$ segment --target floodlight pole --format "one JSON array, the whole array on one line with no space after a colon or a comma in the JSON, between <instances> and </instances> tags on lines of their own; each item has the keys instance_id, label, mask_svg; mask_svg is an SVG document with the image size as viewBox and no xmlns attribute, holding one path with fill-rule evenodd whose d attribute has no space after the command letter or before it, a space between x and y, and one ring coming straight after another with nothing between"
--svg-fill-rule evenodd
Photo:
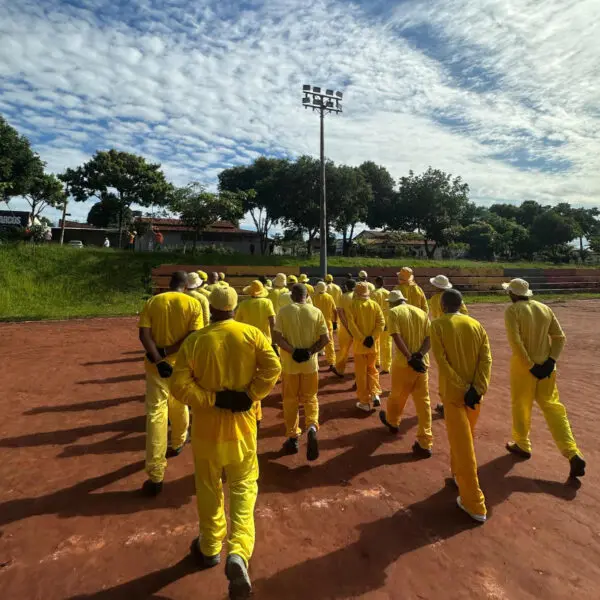
<instances>
[{"instance_id":1,"label":"floodlight pole","mask_svg":"<svg viewBox=\"0 0 600 600\"><path fill-rule=\"evenodd\" d=\"M325 155L324 118L324 108L321 106L320 113L320 203L320 266L321 276L324 281L327 274L328 267L327 263L328 259L327 248L328 241L327 222L326 189Z\"/></svg>"}]
</instances>

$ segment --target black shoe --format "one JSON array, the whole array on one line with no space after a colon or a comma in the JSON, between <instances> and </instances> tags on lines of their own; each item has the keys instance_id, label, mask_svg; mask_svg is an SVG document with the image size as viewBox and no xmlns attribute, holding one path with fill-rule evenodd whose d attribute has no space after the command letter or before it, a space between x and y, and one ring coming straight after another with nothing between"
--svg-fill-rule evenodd
<instances>
[{"instance_id":1,"label":"black shoe","mask_svg":"<svg viewBox=\"0 0 600 600\"><path fill-rule=\"evenodd\" d=\"M154 482L150 480L146 480L142 486L142 490L143 494L149 497L156 497L162 492L163 482Z\"/></svg>"},{"instance_id":2,"label":"black shoe","mask_svg":"<svg viewBox=\"0 0 600 600\"><path fill-rule=\"evenodd\" d=\"M330 365L328 371L334 373L337 377L342 378L344 377L344 375L340 373L337 369L335 365Z\"/></svg>"},{"instance_id":3,"label":"black shoe","mask_svg":"<svg viewBox=\"0 0 600 600\"><path fill-rule=\"evenodd\" d=\"M389 430L390 432L394 434L398 434L399 430L399 428L393 426L388 423L386 416L386 411L382 409L379 413L379 417L382 424L386 426Z\"/></svg>"},{"instance_id":4,"label":"black shoe","mask_svg":"<svg viewBox=\"0 0 600 600\"><path fill-rule=\"evenodd\" d=\"M251 582L245 561L238 555L232 554L227 557L225 572L226 576L229 581L229 596L230 600L244 600L250 597L252 590Z\"/></svg>"},{"instance_id":5,"label":"black shoe","mask_svg":"<svg viewBox=\"0 0 600 600\"><path fill-rule=\"evenodd\" d=\"M199 547L199 538L195 538L192 542L190 548L190 552L192 557L198 568L203 569L207 569L212 568L216 566L221 562L221 558L219 554L212 556L205 556L201 551Z\"/></svg>"},{"instance_id":6,"label":"black shoe","mask_svg":"<svg viewBox=\"0 0 600 600\"><path fill-rule=\"evenodd\" d=\"M357 386L356 382L355 382L352 387L351 390L352 391L357 391Z\"/></svg>"},{"instance_id":7,"label":"black shoe","mask_svg":"<svg viewBox=\"0 0 600 600\"><path fill-rule=\"evenodd\" d=\"M308 431L307 450L307 461L313 461L319 459L319 449L317 436L317 432L314 427L310 427Z\"/></svg>"},{"instance_id":8,"label":"black shoe","mask_svg":"<svg viewBox=\"0 0 600 600\"><path fill-rule=\"evenodd\" d=\"M385 375L389 374L389 371L387 370L382 370L380 373L380 375Z\"/></svg>"},{"instance_id":9,"label":"black shoe","mask_svg":"<svg viewBox=\"0 0 600 600\"><path fill-rule=\"evenodd\" d=\"M184 446L180 446L182 447L176 449L170 448L167 449L166 456L165 456L167 459L176 457L180 455L183 451L184 450Z\"/></svg>"},{"instance_id":10,"label":"black shoe","mask_svg":"<svg viewBox=\"0 0 600 600\"><path fill-rule=\"evenodd\" d=\"M436 413L440 415L443 419L444 417L444 405L442 404L437 404L435 408Z\"/></svg>"},{"instance_id":11,"label":"black shoe","mask_svg":"<svg viewBox=\"0 0 600 600\"><path fill-rule=\"evenodd\" d=\"M282 449L285 453L290 455L299 453L299 444L297 438L289 438L283 443Z\"/></svg>"},{"instance_id":12,"label":"black shoe","mask_svg":"<svg viewBox=\"0 0 600 600\"><path fill-rule=\"evenodd\" d=\"M585 471L586 463L584 459L578 455L576 455L570 459L570 471L569 478L573 479L585 476Z\"/></svg>"},{"instance_id":13,"label":"black shoe","mask_svg":"<svg viewBox=\"0 0 600 600\"><path fill-rule=\"evenodd\" d=\"M508 442L505 446L507 451L522 459L527 460L531 458L531 453L526 451L522 449L514 442Z\"/></svg>"},{"instance_id":14,"label":"black shoe","mask_svg":"<svg viewBox=\"0 0 600 600\"><path fill-rule=\"evenodd\" d=\"M412 447L413 454L415 457L424 459L431 458L432 454L432 450L421 447L419 443L415 442Z\"/></svg>"}]
</instances>

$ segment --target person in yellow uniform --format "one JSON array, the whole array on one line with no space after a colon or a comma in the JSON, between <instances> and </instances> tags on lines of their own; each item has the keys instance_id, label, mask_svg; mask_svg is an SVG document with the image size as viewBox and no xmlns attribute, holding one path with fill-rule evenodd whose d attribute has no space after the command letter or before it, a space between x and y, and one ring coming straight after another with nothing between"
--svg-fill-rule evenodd
<instances>
[{"instance_id":1,"label":"person in yellow uniform","mask_svg":"<svg viewBox=\"0 0 600 600\"><path fill-rule=\"evenodd\" d=\"M445 410L445 419L450 448L452 473L459 490L457 505L477 522L485 522L487 513L484 495L479 484L473 435L480 411L480 401L487 391L490 380L492 360L488 336L482 325L474 319L459 312L462 301L462 295L456 290L448 290L441 295L444 315L431 323L431 341L439 372L439 387Z\"/></svg>"},{"instance_id":2,"label":"person in yellow uniform","mask_svg":"<svg viewBox=\"0 0 600 600\"><path fill-rule=\"evenodd\" d=\"M275 324L275 318L276 314L272 303L268 296L268 292L260 281L256 280L243 289L243 294L249 297L238 305L235 315L235 319L240 322L257 327L267 338L269 342L272 342L272 334Z\"/></svg>"},{"instance_id":3,"label":"person in yellow uniform","mask_svg":"<svg viewBox=\"0 0 600 600\"><path fill-rule=\"evenodd\" d=\"M275 330L275 340L281 350L284 423L286 427L286 440L282 449L289 454L296 454L298 450L298 438L301 433L299 426L299 404L304 405L305 425L308 431L307 446L307 460L312 461L317 459L319 455L317 433L319 426L319 408L317 395L319 378L318 352L329 343L329 335L326 320L322 312L314 306L307 304L307 288L302 284L295 284L291 291L292 303L282 308L278 315Z\"/></svg>"},{"instance_id":4,"label":"person in yellow uniform","mask_svg":"<svg viewBox=\"0 0 600 600\"><path fill-rule=\"evenodd\" d=\"M353 299L354 290L356 285L356 281L348 278L344 284L345 291L340 302L337 306L338 317L341 324L338 333L339 352L337 353L336 368L336 372L339 377L343 377L350 351L352 347L353 341L348 321L350 311L350 307Z\"/></svg>"},{"instance_id":5,"label":"person in yellow uniform","mask_svg":"<svg viewBox=\"0 0 600 600\"><path fill-rule=\"evenodd\" d=\"M372 283L368 281L368 274L365 270L361 270L358 275L358 281L367 283L368 289L369 287L369 291L371 294L374 290L375 292L375 287Z\"/></svg>"},{"instance_id":6,"label":"person in yellow uniform","mask_svg":"<svg viewBox=\"0 0 600 600\"><path fill-rule=\"evenodd\" d=\"M221 272L219 272L218 275L218 284L224 287L229 287L229 283L226 281L226 277L225 273Z\"/></svg>"},{"instance_id":7,"label":"person in yellow uniform","mask_svg":"<svg viewBox=\"0 0 600 600\"><path fill-rule=\"evenodd\" d=\"M223 287L219 285L219 274L216 272L212 272L208 274L208 278L207 282L203 288L210 294L216 287Z\"/></svg>"},{"instance_id":8,"label":"person in yellow uniform","mask_svg":"<svg viewBox=\"0 0 600 600\"><path fill-rule=\"evenodd\" d=\"M327 287L327 291L333 298L337 308L340 304L343 293L341 287L334 283L333 275L327 274L325 278L325 282ZM337 330L338 326L338 317L337 312L333 321L333 331Z\"/></svg>"},{"instance_id":9,"label":"person in yellow uniform","mask_svg":"<svg viewBox=\"0 0 600 600\"><path fill-rule=\"evenodd\" d=\"M205 272L201 270L197 271L197 273L200 278L201 282L201 285L196 291L203 295L205 295L208 300L210 293L206 288L206 286L208 278L208 274Z\"/></svg>"},{"instance_id":10,"label":"person in yellow uniform","mask_svg":"<svg viewBox=\"0 0 600 600\"><path fill-rule=\"evenodd\" d=\"M381 391L379 384L379 374L376 367L376 342L385 328L385 322L383 312L378 304L370 298L369 289L366 282L359 282L355 288L353 298L348 311L347 317L350 333L353 339L353 345L358 401L355 407L365 412L371 412L373 407L379 407L381 403L379 395Z\"/></svg>"},{"instance_id":11,"label":"person in yellow uniform","mask_svg":"<svg viewBox=\"0 0 600 600\"><path fill-rule=\"evenodd\" d=\"M415 281L413 271L410 267L404 267L397 273L398 279L398 284L394 289L401 291L403 295L406 299L408 304L421 308L425 313L429 312L427 300L424 292L420 286Z\"/></svg>"},{"instance_id":12,"label":"person in yellow uniform","mask_svg":"<svg viewBox=\"0 0 600 600\"><path fill-rule=\"evenodd\" d=\"M309 296L311 299L314 294L314 287L309 283L309 279L307 275L305 274L301 274L298 279L298 282L305 285Z\"/></svg>"},{"instance_id":13,"label":"person in yellow uniform","mask_svg":"<svg viewBox=\"0 0 600 600\"><path fill-rule=\"evenodd\" d=\"M222 476L224 469L229 487L230 531L225 572L228 579L230 598L246 598L251 592L248 564L253 552L255 541L254 510L258 490L257 427L252 408L272 391L281 371L280 362L267 339L257 328L235 321L232 316L238 299L235 289L218 286L210 295L212 321L209 326L190 336L182 346L173 372L172 393L179 402L192 408L194 415L192 426L192 447L194 455L195 479L200 536L192 541L191 551L200 568L209 568L219 564L222 545L227 535L227 523L225 515Z\"/></svg>"},{"instance_id":14,"label":"person in yellow uniform","mask_svg":"<svg viewBox=\"0 0 600 600\"><path fill-rule=\"evenodd\" d=\"M561 454L570 461L570 478L584 477L586 464L577 446L564 405L560 401L556 380L556 364L564 348L566 337L554 313L548 306L531 299L532 293L526 280L514 279L503 286L509 293L512 303L505 311L505 323L512 356L510 366L510 378L512 402L512 432L513 440L506 445L508 451L526 459L531 458L532 447L529 436L533 401L537 402L543 413L554 440Z\"/></svg>"},{"instance_id":15,"label":"person in yellow uniform","mask_svg":"<svg viewBox=\"0 0 600 600\"><path fill-rule=\"evenodd\" d=\"M298 279L294 274L287 276L287 284L288 288L298 283Z\"/></svg>"},{"instance_id":16,"label":"person in yellow uniform","mask_svg":"<svg viewBox=\"0 0 600 600\"><path fill-rule=\"evenodd\" d=\"M329 334L329 341L325 349L325 356L330 371L337 375L336 364L336 358L333 334L333 322L337 315L336 306L332 296L326 292L327 287L325 283L321 281L315 286L315 294L313 297L313 305L323 313L327 326Z\"/></svg>"},{"instance_id":17,"label":"person in yellow uniform","mask_svg":"<svg viewBox=\"0 0 600 600\"><path fill-rule=\"evenodd\" d=\"M146 376L146 394L145 398L146 418L146 471L149 478L143 485L142 491L147 495L156 496L161 492L167 464L167 457L178 455L183 449L187 437L189 422L189 413L186 407L174 401L170 389L172 370L181 344L191 332L202 329L204 325L202 309L199 301L185 293L188 280L187 273L183 271L176 271L170 280L170 291L155 296L149 299L142 310L139 321L139 338L146 352L145 368ZM171 423L171 447L167 453L168 425L169 419Z\"/></svg>"},{"instance_id":18,"label":"person in yellow uniform","mask_svg":"<svg viewBox=\"0 0 600 600\"><path fill-rule=\"evenodd\" d=\"M389 311L387 317L387 327L396 347L396 351L392 365L392 388L387 404L387 410L379 413L381 422L393 433L398 433L403 411L409 396L412 395L418 419L417 439L412 448L414 455L420 458L428 458L432 456L432 420L428 381L428 376L430 341L430 324L428 315L418 308L408 304L400 291L394 290L388 295Z\"/></svg>"},{"instance_id":19,"label":"person in yellow uniform","mask_svg":"<svg viewBox=\"0 0 600 600\"><path fill-rule=\"evenodd\" d=\"M278 313L280 307L279 303L281 294L289 293L287 286L287 278L284 273L280 273L276 275L273 281L273 288L269 292L268 297L271 301L276 314Z\"/></svg>"},{"instance_id":20,"label":"person in yellow uniform","mask_svg":"<svg viewBox=\"0 0 600 600\"><path fill-rule=\"evenodd\" d=\"M202 308L204 326L208 325L210 321L210 312L208 296L200 292L202 281L198 274L194 272L188 273L187 294L199 301Z\"/></svg>"},{"instance_id":21,"label":"person in yellow uniform","mask_svg":"<svg viewBox=\"0 0 600 600\"><path fill-rule=\"evenodd\" d=\"M380 374L389 374L392 362L392 340L387 327L387 316L389 309L389 305L387 301L390 292L384 286L384 281L382 277L376 277L375 282L375 291L371 292L371 298L377 302L382 309L386 323L386 329L382 334L377 344L377 363L381 368Z\"/></svg>"}]
</instances>

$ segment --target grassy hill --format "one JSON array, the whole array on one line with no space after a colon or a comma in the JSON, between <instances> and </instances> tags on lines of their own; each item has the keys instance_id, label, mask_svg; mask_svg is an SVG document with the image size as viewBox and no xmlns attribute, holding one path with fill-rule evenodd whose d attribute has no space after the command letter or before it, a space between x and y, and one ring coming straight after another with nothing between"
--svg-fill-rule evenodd
<instances>
[{"instance_id":1,"label":"grassy hill","mask_svg":"<svg viewBox=\"0 0 600 600\"><path fill-rule=\"evenodd\" d=\"M184 257L179 253L136 253L109 249L74 249L67 246L0 245L0 320L28 320L102 316L136 315L150 291L150 274L153 267L163 264L199 263L207 266L223 264L234 265L291 265L318 266L318 257L307 259L237 255L204 254L193 258L189 254ZM329 261L332 266L399 266L405 259L333 258ZM481 263L461 260L447 261L427 261L410 259L411 266L438 266L442 267L461 266L501 266L497 263ZM527 263L514 263L513 267L542 267L547 265ZM479 297L475 301L501 301L505 298ZM590 296L580 294L576 297Z\"/></svg>"}]
</instances>

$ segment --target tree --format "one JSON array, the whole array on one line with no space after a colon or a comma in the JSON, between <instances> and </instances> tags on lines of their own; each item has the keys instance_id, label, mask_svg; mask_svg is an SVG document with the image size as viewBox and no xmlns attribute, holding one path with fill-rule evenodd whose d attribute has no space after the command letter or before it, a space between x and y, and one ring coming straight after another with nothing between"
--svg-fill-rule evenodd
<instances>
[{"instance_id":1,"label":"tree","mask_svg":"<svg viewBox=\"0 0 600 600\"><path fill-rule=\"evenodd\" d=\"M181 219L185 224L194 229L194 249L196 248L197 242L203 232L216 222L222 220L229 220L237 223L244 215L243 204L243 199L240 194L223 191L217 194L206 191L205 187L195 182L175 191L171 205L172 210L180 214Z\"/></svg>"},{"instance_id":2,"label":"tree","mask_svg":"<svg viewBox=\"0 0 600 600\"><path fill-rule=\"evenodd\" d=\"M497 233L491 225L483 221L479 221L471 224L463 228L460 234L459 241L466 243L469 247L469 256L474 259L489 260L495 257L494 249L495 245L495 240Z\"/></svg>"},{"instance_id":3,"label":"tree","mask_svg":"<svg viewBox=\"0 0 600 600\"><path fill-rule=\"evenodd\" d=\"M551 209L544 212L535 217L531 227L531 234L536 244L537 248L551 251L556 250L572 241L576 236L575 226L571 220L566 218L555 210ZM561 249L560 254L565 254Z\"/></svg>"},{"instance_id":4,"label":"tree","mask_svg":"<svg viewBox=\"0 0 600 600\"><path fill-rule=\"evenodd\" d=\"M42 211L49 206L55 208L62 208L67 198L62 182L53 174L44 174L33 179L30 184L29 189L23 196L30 206L32 219L38 218Z\"/></svg>"},{"instance_id":5,"label":"tree","mask_svg":"<svg viewBox=\"0 0 600 600\"><path fill-rule=\"evenodd\" d=\"M78 201L85 201L93 197L103 200L110 194L118 201L120 213L120 229L119 244L121 240L126 211L133 203L146 207L154 205L166 206L172 198L173 186L167 182L159 164L148 163L143 157L113 149L108 151L99 151L86 163L76 169L68 169L59 178L66 183L70 194Z\"/></svg>"},{"instance_id":6,"label":"tree","mask_svg":"<svg viewBox=\"0 0 600 600\"><path fill-rule=\"evenodd\" d=\"M387 224L391 229L406 230L417 230L423 237L425 250L429 258L433 258L436 248L440 245L445 245L455 240L460 225L461 215L469 205L468 197L469 187L459 176L453 179L451 175L430 167L425 173L416 176L411 170L408 177L401 178L398 199L391 207L387 219Z\"/></svg>"},{"instance_id":7,"label":"tree","mask_svg":"<svg viewBox=\"0 0 600 600\"><path fill-rule=\"evenodd\" d=\"M87 217L87 223L99 228L119 228L129 226L133 219L133 214L129 207L122 207L121 203L115 195L108 193L103 195L103 199L92 206Z\"/></svg>"},{"instance_id":8,"label":"tree","mask_svg":"<svg viewBox=\"0 0 600 600\"><path fill-rule=\"evenodd\" d=\"M14 196L22 196L28 194L32 188L33 182L44 176L44 164L39 155L32 151L28 139L17 132L4 118L0 116L0 201L7 202Z\"/></svg>"},{"instance_id":9,"label":"tree","mask_svg":"<svg viewBox=\"0 0 600 600\"><path fill-rule=\"evenodd\" d=\"M579 241L579 246L580 258L583 260L585 252L583 239L597 235L600 231L600 222L595 218L600 215L600 211L595 207L589 209L583 208L573 208L569 203L560 203L553 209L566 218L571 220L575 230L575 236Z\"/></svg>"},{"instance_id":10,"label":"tree","mask_svg":"<svg viewBox=\"0 0 600 600\"><path fill-rule=\"evenodd\" d=\"M359 168L372 190L372 198L368 205L366 223L372 228L382 227L387 224L387 218L397 196L395 181L385 167L376 165L373 161L367 161L360 165Z\"/></svg>"}]
</instances>

